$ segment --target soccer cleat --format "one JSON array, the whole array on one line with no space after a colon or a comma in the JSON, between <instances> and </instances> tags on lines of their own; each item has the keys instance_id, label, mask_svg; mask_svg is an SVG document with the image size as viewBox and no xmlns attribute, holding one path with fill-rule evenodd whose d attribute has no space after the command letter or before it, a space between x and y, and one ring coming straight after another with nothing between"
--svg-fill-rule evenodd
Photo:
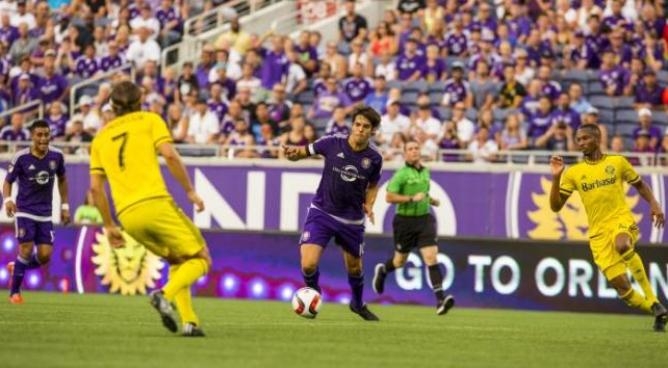
<instances>
[{"instance_id":1,"label":"soccer cleat","mask_svg":"<svg viewBox=\"0 0 668 368\"><path fill-rule=\"evenodd\" d=\"M447 313L455 304L455 300L453 296L451 295L447 295L439 304L437 308L437 315L443 315Z\"/></svg>"},{"instance_id":2,"label":"soccer cleat","mask_svg":"<svg viewBox=\"0 0 668 368\"><path fill-rule=\"evenodd\" d=\"M156 290L151 292L149 296L151 305L158 311L162 320L163 325L170 331L174 333L178 332L178 326L176 320L174 316L174 308L170 302L164 297L164 293L160 290Z\"/></svg>"},{"instance_id":3,"label":"soccer cleat","mask_svg":"<svg viewBox=\"0 0 668 368\"><path fill-rule=\"evenodd\" d=\"M9 297L9 302L12 304L23 304L24 302L23 298L22 298L21 294L17 293L13 294Z\"/></svg>"},{"instance_id":4,"label":"soccer cleat","mask_svg":"<svg viewBox=\"0 0 668 368\"><path fill-rule=\"evenodd\" d=\"M652 305L651 309L655 317L655 321L653 327L654 331L659 332L665 332L665 327L668 320L668 311L661 303L657 302Z\"/></svg>"},{"instance_id":5,"label":"soccer cleat","mask_svg":"<svg viewBox=\"0 0 668 368\"><path fill-rule=\"evenodd\" d=\"M349 304L350 309L353 313L357 314L363 319L367 321L379 321L379 318L373 313L369 310L366 304L362 305L362 306L359 310L354 308L352 304Z\"/></svg>"},{"instance_id":6,"label":"soccer cleat","mask_svg":"<svg viewBox=\"0 0 668 368\"><path fill-rule=\"evenodd\" d=\"M9 262L6 266L9 276L9 282L8 287L11 291L12 288L13 276L15 266L15 262L11 261L13 262Z\"/></svg>"},{"instance_id":7,"label":"soccer cleat","mask_svg":"<svg viewBox=\"0 0 668 368\"><path fill-rule=\"evenodd\" d=\"M381 295L384 291L384 285L386 274L385 265L379 262L374 269L374 276L372 282L372 287L375 293Z\"/></svg>"},{"instance_id":8,"label":"soccer cleat","mask_svg":"<svg viewBox=\"0 0 668 368\"><path fill-rule=\"evenodd\" d=\"M195 324L190 322L183 324L182 335L182 336L187 337L204 337L205 335L202 329Z\"/></svg>"}]
</instances>

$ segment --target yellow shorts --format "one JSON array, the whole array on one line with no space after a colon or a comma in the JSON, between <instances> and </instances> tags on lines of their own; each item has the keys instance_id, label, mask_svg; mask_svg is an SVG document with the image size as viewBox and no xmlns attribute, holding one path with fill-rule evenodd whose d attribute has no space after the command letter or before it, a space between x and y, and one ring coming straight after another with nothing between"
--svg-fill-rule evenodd
<instances>
[{"instance_id":1,"label":"yellow shorts","mask_svg":"<svg viewBox=\"0 0 668 368\"><path fill-rule=\"evenodd\" d=\"M133 205L126 209L119 215L119 219L125 231L141 244L158 256L169 259L182 258L187 258L201 251L207 245L199 230L171 198L159 198L146 201Z\"/></svg>"},{"instance_id":2,"label":"yellow shorts","mask_svg":"<svg viewBox=\"0 0 668 368\"><path fill-rule=\"evenodd\" d=\"M615 244L615 240L619 234L628 234L631 239L631 246L634 247L639 237L639 230L636 224L632 222L614 222L605 227L601 233L590 238L590 247L595 262L606 277L607 280L611 280L618 276L627 273L626 266L621 256L616 249Z\"/></svg>"}]
</instances>

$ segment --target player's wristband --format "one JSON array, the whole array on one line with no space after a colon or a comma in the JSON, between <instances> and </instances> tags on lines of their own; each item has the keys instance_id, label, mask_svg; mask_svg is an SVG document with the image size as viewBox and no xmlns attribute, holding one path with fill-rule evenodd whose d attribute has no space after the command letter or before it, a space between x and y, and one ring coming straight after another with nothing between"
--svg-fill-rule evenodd
<instances>
[{"instance_id":1,"label":"player's wristband","mask_svg":"<svg viewBox=\"0 0 668 368\"><path fill-rule=\"evenodd\" d=\"M6 204L9 202L13 201L13 198L11 197L6 197L8 198L4 198L3 203L3 204L7 205Z\"/></svg>"},{"instance_id":2,"label":"player's wristband","mask_svg":"<svg viewBox=\"0 0 668 368\"><path fill-rule=\"evenodd\" d=\"M69 204L68 203L65 203L61 204L61 209L64 210L69 210L70 208Z\"/></svg>"},{"instance_id":3,"label":"player's wristband","mask_svg":"<svg viewBox=\"0 0 668 368\"><path fill-rule=\"evenodd\" d=\"M408 204L409 203L415 202L414 201L413 196L409 196Z\"/></svg>"}]
</instances>

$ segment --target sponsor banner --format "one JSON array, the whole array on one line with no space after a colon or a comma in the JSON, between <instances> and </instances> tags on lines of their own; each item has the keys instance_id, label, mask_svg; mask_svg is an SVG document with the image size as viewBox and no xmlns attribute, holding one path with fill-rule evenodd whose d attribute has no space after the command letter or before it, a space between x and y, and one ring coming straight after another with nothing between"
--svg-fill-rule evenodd
<instances>
[{"instance_id":1,"label":"sponsor banner","mask_svg":"<svg viewBox=\"0 0 668 368\"><path fill-rule=\"evenodd\" d=\"M458 306L466 307L607 312L632 312L619 298L592 262L588 247L583 243L475 240L455 238L441 240L438 261L444 273L444 289L456 298ZM111 249L97 227L57 228L54 256L49 266L27 272L24 284L26 289L85 293L106 292L128 295L142 294L165 283L168 266L130 239L127 247L117 250ZM209 245L214 262L210 273L194 286L195 295L212 297L288 300L294 291L303 285L299 264L298 233L279 233L205 231L204 235ZM368 236L364 256L365 280L365 298L368 302L436 305L425 267L419 256L411 254L406 265L387 278L384 296L376 296L370 288L374 265L387 259L393 253L392 240L386 236ZM333 244L326 249L320 265L321 283L326 303L347 303L351 297L340 250ZM639 246L639 252L644 259L650 282L661 300L668 298L668 254L659 246ZM4 266L15 257L17 245L10 227L0 229L0 287L8 287L8 276Z\"/></svg>"},{"instance_id":2,"label":"sponsor banner","mask_svg":"<svg viewBox=\"0 0 668 368\"><path fill-rule=\"evenodd\" d=\"M439 235L523 239L568 240L584 241L587 236L587 217L576 192L558 215L549 209L549 192L551 181L550 175L509 170L497 172L433 170L430 195L441 200L441 207L433 208ZM197 191L206 202L207 209L201 213L196 213L182 190L164 167L163 175L176 201L201 229L210 229L299 232L306 215L306 211L320 180L321 168L316 166L296 166L273 161L272 164L241 164L189 165L188 170ZM652 243L668 243L668 232L650 227L649 208L634 188L627 187L627 201L639 223L641 241ZM392 234L391 224L394 208L384 201L386 186L395 169L388 169L383 172L380 191L375 207L376 225L366 224L368 234ZM67 165L71 206L74 210L83 202L89 183L88 165L84 162ZM665 210L668 175L656 174L643 175ZM59 200L56 194L54 202L54 214L58 216ZM0 214L0 222L11 222L2 210ZM0 180L4 180L6 169L0 169Z\"/></svg>"}]
</instances>

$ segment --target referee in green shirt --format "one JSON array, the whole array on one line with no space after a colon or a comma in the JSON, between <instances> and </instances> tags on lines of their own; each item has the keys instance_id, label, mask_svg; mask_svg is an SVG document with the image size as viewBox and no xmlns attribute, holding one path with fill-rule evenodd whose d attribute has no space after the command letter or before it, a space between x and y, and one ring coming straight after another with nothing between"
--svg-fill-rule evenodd
<instances>
[{"instance_id":1,"label":"referee in green shirt","mask_svg":"<svg viewBox=\"0 0 668 368\"><path fill-rule=\"evenodd\" d=\"M386 202L397 204L396 214L393 220L395 251L393 256L384 263L380 263L375 266L373 282L373 289L378 294L382 294L384 290L384 282L387 275L405 264L409 253L413 249L418 248L428 268L429 276L437 302L437 315L443 315L454 305L455 301L451 294L446 296L442 288L443 274L437 262L438 249L437 244L436 222L434 217L430 212L430 206L437 206L441 203L436 199L429 197L430 179L430 170L421 164L421 148L417 141L409 140L404 146L405 166L398 170L391 179L387 188Z\"/></svg>"}]
</instances>

